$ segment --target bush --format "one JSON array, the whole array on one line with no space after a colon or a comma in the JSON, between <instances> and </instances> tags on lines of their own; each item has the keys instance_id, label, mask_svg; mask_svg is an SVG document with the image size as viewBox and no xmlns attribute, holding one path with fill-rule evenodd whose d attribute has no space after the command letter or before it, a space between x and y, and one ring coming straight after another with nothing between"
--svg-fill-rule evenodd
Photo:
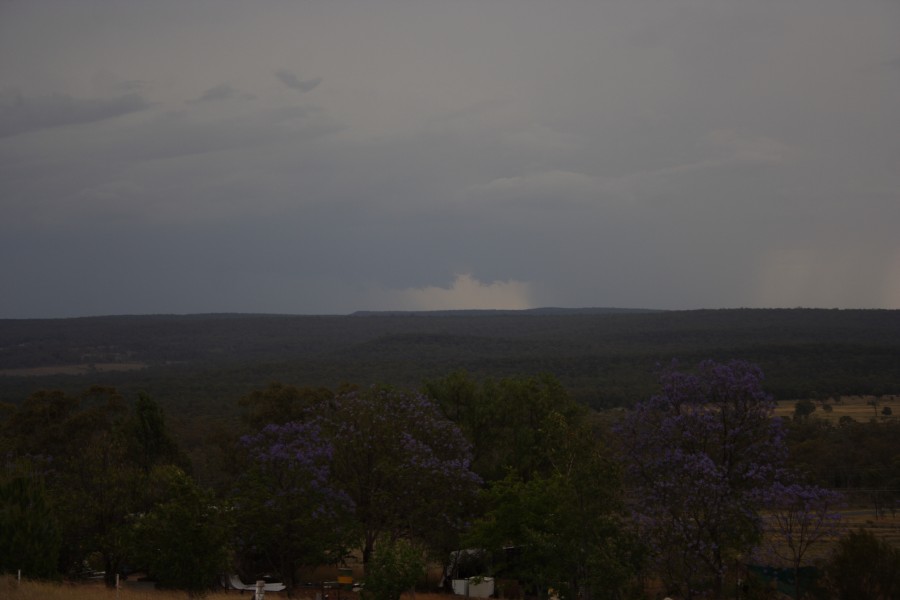
<instances>
[{"instance_id":1,"label":"bush","mask_svg":"<svg viewBox=\"0 0 900 600\"><path fill-rule=\"evenodd\" d=\"M57 564L61 546L61 536L56 522L47 503L43 486L35 477L26 473L13 475L6 480L0 475L0 572L16 573L20 568L26 577L48 579L57 578Z\"/></svg>"},{"instance_id":2,"label":"bush","mask_svg":"<svg viewBox=\"0 0 900 600\"><path fill-rule=\"evenodd\" d=\"M398 540L393 542L383 541L376 547L373 558L366 566L365 586L363 596L367 600L399 600L402 593L412 588L424 573L425 565L424 552L414 544L405 540Z\"/></svg>"},{"instance_id":3,"label":"bush","mask_svg":"<svg viewBox=\"0 0 900 600\"><path fill-rule=\"evenodd\" d=\"M793 416L794 420L803 420L809 417L816 409L815 403L810 400L801 400L795 403L795 408Z\"/></svg>"},{"instance_id":4,"label":"bush","mask_svg":"<svg viewBox=\"0 0 900 600\"><path fill-rule=\"evenodd\" d=\"M900 597L900 551L870 532L861 529L844 536L838 543L838 547L828 563L827 570L828 583L838 600L890 600Z\"/></svg>"}]
</instances>

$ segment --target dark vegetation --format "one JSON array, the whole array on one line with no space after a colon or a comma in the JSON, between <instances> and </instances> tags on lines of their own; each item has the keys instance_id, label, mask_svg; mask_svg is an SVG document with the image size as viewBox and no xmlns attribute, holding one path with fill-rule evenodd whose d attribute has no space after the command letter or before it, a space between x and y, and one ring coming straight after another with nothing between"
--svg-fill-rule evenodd
<instances>
[{"instance_id":1,"label":"dark vegetation","mask_svg":"<svg viewBox=\"0 0 900 600\"><path fill-rule=\"evenodd\" d=\"M629 406L653 392L657 366L678 359L689 365L709 357L747 360L759 365L767 374L766 389L778 399L815 398L821 396L895 394L900 375L900 311L870 310L712 310L653 312L648 311L547 309L536 311L458 311L427 313L362 313L345 316L197 315L124 316L50 320L0 320L0 401L18 403L35 389L82 390L87 380L115 386L122 392L146 391L169 411L188 416L229 413L236 399L272 380L296 385L333 387L346 382L383 382L409 387L460 369L482 378L550 373L560 380L576 401L598 408ZM79 376L46 374L23 377L19 369L93 364L98 371ZM141 363L147 368L124 372L102 371L102 364Z\"/></svg>"},{"instance_id":2,"label":"dark vegetation","mask_svg":"<svg viewBox=\"0 0 900 600\"><path fill-rule=\"evenodd\" d=\"M23 567L38 577L75 576L86 567L105 571L107 583L134 563L152 573L160 584L202 594L222 572L236 570L249 577L274 571L292 588L300 565L344 564L355 548L373 585L370 600L393 600L420 572L423 553L440 562L457 548L518 549L515 561L491 569L518 582L525 597L545 597L551 586L564 598L635 598L655 584L684 598L736 594L742 570L767 540L792 576L794 595L816 587L799 576L813 562L808 549L831 540L836 549L817 584L839 598L862 589L871 598L893 597L896 553L882 540L847 537L835 545L838 496L875 505L875 518L893 518L900 501L899 422L873 402L870 422L818 419L816 410L823 398L897 393L900 311L831 311L798 309L666 312L560 311L361 314L341 317L230 315L120 317L35 321L0 321L0 453L0 571ZM774 418L775 398L798 399L792 419ZM857 564L868 564L882 580L872 589L858 587L870 574ZM866 551L892 557L879 567L865 558ZM83 375L51 374L79 364ZM141 364L142 369L118 372L116 365ZM593 411L624 405L631 410Z\"/></svg>"}]
</instances>

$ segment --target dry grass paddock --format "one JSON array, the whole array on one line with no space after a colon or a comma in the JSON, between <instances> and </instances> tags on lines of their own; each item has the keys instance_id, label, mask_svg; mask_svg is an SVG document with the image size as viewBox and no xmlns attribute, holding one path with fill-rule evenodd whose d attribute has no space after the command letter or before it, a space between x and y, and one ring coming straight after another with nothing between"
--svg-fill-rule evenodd
<instances>
[{"instance_id":1,"label":"dry grass paddock","mask_svg":"<svg viewBox=\"0 0 900 600\"><path fill-rule=\"evenodd\" d=\"M880 422L890 422L900 418L900 395L876 396L847 396L814 401L816 408L810 418L821 419L837 425L842 417L849 417L860 423L866 423L874 420ZM863 528L895 546L900 548L900 513L893 515L889 512L877 516L874 507L865 502L854 501L846 510L841 511L842 518L839 530L841 535ZM779 402L774 416L792 418L797 400ZM823 544L817 550L817 554L830 549L830 544ZM891 415L884 415L882 411L889 406ZM823 408L827 404L831 410Z\"/></svg>"},{"instance_id":2,"label":"dry grass paddock","mask_svg":"<svg viewBox=\"0 0 900 600\"><path fill-rule=\"evenodd\" d=\"M900 418L900 396L894 395L876 396L846 396L821 400L813 400L816 408L811 417L826 420L837 425L841 417L847 416L859 422L865 423L874 419L880 422L893 420ZM787 400L779 402L774 414L778 417L792 418L794 413L797 400ZM891 408L891 416L885 416L881 411L886 407ZM831 410L825 408L826 404Z\"/></svg>"},{"instance_id":3,"label":"dry grass paddock","mask_svg":"<svg viewBox=\"0 0 900 600\"><path fill-rule=\"evenodd\" d=\"M72 365L62 365L26 368L0 369L0 376L31 377L38 377L54 375L83 375L95 373L120 372L145 369L148 365L144 363L84 363Z\"/></svg>"},{"instance_id":4,"label":"dry grass paddock","mask_svg":"<svg viewBox=\"0 0 900 600\"><path fill-rule=\"evenodd\" d=\"M66 582L60 583L23 580L19 583L15 576L0 576L0 599L5 600L184 600L190 597L184 591L163 591L129 582L123 582L119 590L106 588L101 582ZM205 600L251 600L254 593L234 590L221 590L208 593ZM458 600L463 597L446 594L432 593L410 593L402 595L401 600ZM359 594L342 590L339 596L337 590L328 590L329 600L359 600ZM295 591L295 598L313 600L316 596L317 589L300 589ZM275 600L288 598L287 592L266 592L265 598Z\"/></svg>"}]
</instances>

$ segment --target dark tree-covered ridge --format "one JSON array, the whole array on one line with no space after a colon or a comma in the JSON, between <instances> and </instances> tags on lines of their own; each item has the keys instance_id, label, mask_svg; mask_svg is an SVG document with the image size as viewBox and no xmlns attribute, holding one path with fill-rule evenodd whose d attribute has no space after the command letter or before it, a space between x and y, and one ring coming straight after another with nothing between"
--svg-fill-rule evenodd
<instances>
[{"instance_id":1,"label":"dark tree-covered ridge","mask_svg":"<svg viewBox=\"0 0 900 600\"><path fill-rule=\"evenodd\" d=\"M605 309L548 309L531 311L449 311L434 313L367 313L339 316L240 315L230 314L129 316L31 320L0 320L0 401L17 403L39 388L77 390L98 382L128 392L146 391L169 409L199 414L234 406L234 400L272 381L301 386L334 387L346 382L376 381L409 387L460 370L482 377L501 377L549 373L557 377L576 399L596 407L627 406L655 392L656 367L676 358L688 363L710 357L746 360L760 365L767 374L766 388L779 400L824 396L897 393L900 376L900 310L744 309L675 311L629 311ZM83 376L54 374L55 367L81 365ZM144 366L141 370L113 371L115 365Z\"/></svg>"}]
</instances>

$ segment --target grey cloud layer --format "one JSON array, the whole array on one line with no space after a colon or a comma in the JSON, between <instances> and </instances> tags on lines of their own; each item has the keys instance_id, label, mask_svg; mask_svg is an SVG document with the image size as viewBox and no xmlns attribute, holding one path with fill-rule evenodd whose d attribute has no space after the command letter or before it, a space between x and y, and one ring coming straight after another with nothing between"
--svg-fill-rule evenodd
<instances>
[{"instance_id":1,"label":"grey cloud layer","mask_svg":"<svg viewBox=\"0 0 900 600\"><path fill-rule=\"evenodd\" d=\"M283 69L276 71L276 77L289 88L302 92L308 92L313 90L321 83L322 79L318 78L302 81L294 74L286 70Z\"/></svg>"},{"instance_id":2,"label":"grey cloud layer","mask_svg":"<svg viewBox=\"0 0 900 600\"><path fill-rule=\"evenodd\" d=\"M45 96L29 97L17 91L8 91L0 95L0 137L4 137L38 130L69 125L92 123L147 109L151 105L140 95L134 92L111 98L76 98L60 93Z\"/></svg>"},{"instance_id":3,"label":"grey cloud layer","mask_svg":"<svg viewBox=\"0 0 900 600\"><path fill-rule=\"evenodd\" d=\"M0 69L11 75L0 103L0 248L8 259L0 267L0 317L140 312L254 311L339 312L443 300L565 306L608 305L673 308L729 306L837 306L900 307L900 245L894 231L900 220L900 76L898 72L900 8L879 2L800 2L792 5L676 0L672 2L400 2L377 0L346 5L265 3L267 10L197 1L189 11L169 2L113 12L105 1L86 7L113 20L106 28L56 31L68 51L51 53L26 32L62 26L26 3L12 5L17 28L0 25ZM117 37L115 26L145 24Z\"/></svg>"}]
</instances>

